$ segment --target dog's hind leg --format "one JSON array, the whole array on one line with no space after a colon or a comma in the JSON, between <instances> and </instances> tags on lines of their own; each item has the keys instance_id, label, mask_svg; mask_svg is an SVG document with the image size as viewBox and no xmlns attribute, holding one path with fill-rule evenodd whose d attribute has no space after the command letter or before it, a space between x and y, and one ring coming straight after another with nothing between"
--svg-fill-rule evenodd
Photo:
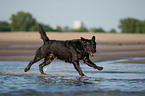
<instances>
[{"instance_id":1,"label":"dog's hind leg","mask_svg":"<svg viewBox=\"0 0 145 96\"><path fill-rule=\"evenodd\" d=\"M85 77L85 76L80 66L79 61L73 63L74 67L78 72L80 76Z\"/></svg>"},{"instance_id":2,"label":"dog's hind leg","mask_svg":"<svg viewBox=\"0 0 145 96\"><path fill-rule=\"evenodd\" d=\"M41 57L37 55L36 55L34 59L31 61L30 62L26 68L24 69L24 73L25 72L29 71L32 65L38 61L42 59L42 57Z\"/></svg>"},{"instance_id":3,"label":"dog's hind leg","mask_svg":"<svg viewBox=\"0 0 145 96\"><path fill-rule=\"evenodd\" d=\"M24 73L25 72L29 71L32 65L43 58L41 50L41 46L36 52L36 54L33 60L31 61L30 62L26 68L24 69Z\"/></svg>"},{"instance_id":4,"label":"dog's hind leg","mask_svg":"<svg viewBox=\"0 0 145 96\"><path fill-rule=\"evenodd\" d=\"M39 65L39 69L40 73L46 75L43 70L43 67L47 65L48 65L53 61L54 57L50 55L50 56L45 58L44 62Z\"/></svg>"}]
</instances>

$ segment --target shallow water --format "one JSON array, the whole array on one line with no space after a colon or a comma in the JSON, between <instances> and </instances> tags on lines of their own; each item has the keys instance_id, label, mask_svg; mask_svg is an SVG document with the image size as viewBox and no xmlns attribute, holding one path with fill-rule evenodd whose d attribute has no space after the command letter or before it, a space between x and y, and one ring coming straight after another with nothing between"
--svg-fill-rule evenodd
<instances>
[{"instance_id":1,"label":"shallow water","mask_svg":"<svg viewBox=\"0 0 145 96\"><path fill-rule=\"evenodd\" d=\"M0 95L52 95L57 96L68 95L72 96L77 95L90 96L88 95L100 96L98 95L111 96L114 94L120 96L129 96L127 95L133 96L138 95L143 96L144 93L145 95L145 64L118 63L114 63L117 61L111 61L97 62L96 64L104 67L104 71L99 71L89 67L85 64L81 64L81 67L86 75L89 76L84 78L79 76L75 69L74 69L72 64L70 64L62 62L53 62L49 65L45 67L44 66L45 73L49 74L47 75L40 75L38 67L41 62L38 62L31 67L31 70L25 73L23 71L29 62L25 61L0 61ZM121 60L116 60L119 61Z\"/></svg>"}]
</instances>

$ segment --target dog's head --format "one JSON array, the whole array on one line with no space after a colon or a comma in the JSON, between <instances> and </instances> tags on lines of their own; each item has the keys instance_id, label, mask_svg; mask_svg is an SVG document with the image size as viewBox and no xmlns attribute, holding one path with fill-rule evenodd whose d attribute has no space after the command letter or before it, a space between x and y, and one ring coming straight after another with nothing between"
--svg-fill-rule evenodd
<instances>
[{"instance_id":1,"label":"dog's head","mask_svg":"<svg viewBox=\"0 0 145 96\"><path fill-rule=\"evenodd\" d=\"M94 53L96 53L96 47L95 36L93 36L92 39L86 39L82 37L81 36L81 41L85 51L86 52L90 54L90 56L94 56Z\"/></svg>"}]
</instances>

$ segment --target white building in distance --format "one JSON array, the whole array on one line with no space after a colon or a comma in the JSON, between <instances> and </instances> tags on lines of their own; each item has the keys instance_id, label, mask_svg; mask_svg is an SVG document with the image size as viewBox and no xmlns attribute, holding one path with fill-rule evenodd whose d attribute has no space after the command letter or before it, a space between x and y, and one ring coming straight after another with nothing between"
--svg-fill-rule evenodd
<instances>
[{"instance_id":1,"label":"white building in distance","mask_svg":"<svg viewBox=\"0 0 145 96\"><path fill-rule=\"evenodd\" d=\"M87 25L82 22L78 20L76 20L75 22L74 20L73 28L75 29L79 29L79 28L84 26Z\"/></svg>"}]
</instances>

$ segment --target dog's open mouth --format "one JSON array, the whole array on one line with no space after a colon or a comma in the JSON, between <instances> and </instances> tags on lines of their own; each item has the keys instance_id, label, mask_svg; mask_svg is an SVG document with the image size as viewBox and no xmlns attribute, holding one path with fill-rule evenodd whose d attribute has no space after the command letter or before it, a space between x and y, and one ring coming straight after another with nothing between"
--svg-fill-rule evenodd
<instances>
[{"instance_id":1,"label":"dog's open mouth","mask_svg":"<svg viewBox=\"0 0 145 96\"><path fill-rule=\"evenodd\" d=\"M92 56L93 58L94 54L95 53L90 52L90 54L89 52L90 56Z\"/></svg>"}]
</instances>

